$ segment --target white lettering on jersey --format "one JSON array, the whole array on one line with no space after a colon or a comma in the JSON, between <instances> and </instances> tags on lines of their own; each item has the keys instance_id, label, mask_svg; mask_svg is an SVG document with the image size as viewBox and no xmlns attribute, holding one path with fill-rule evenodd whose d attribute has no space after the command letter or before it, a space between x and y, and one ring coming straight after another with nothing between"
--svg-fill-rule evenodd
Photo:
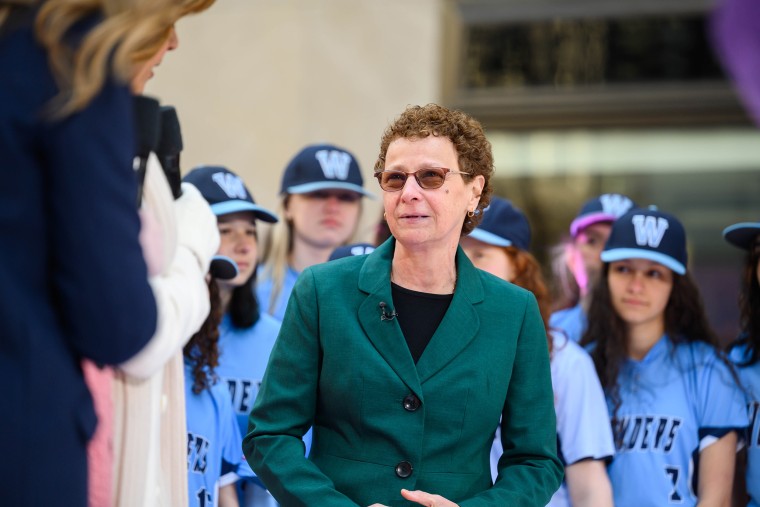
<instances>
[{"instance_id":1,"label":"white lettering on jersey","mask_svg":"<svg viewBox=\"0 0 760 507\"><path fill-rule=\"evenodd\" d=\"M652 248L657 248L669 226L667 219L661 217L657 217L641 215L633 215L632 222L634 227L636 243L641 246L648 246Z\"/></svg>"},{"instance_id":2,"label":"white lettering on jersey","mask_svg":"<svg viewBox=\"0 0 760 507\"><path fill-rule=\"evenodd\" d=\"M332 179L347 180L351 161L351 156L343 151L331 150L320 150L315 153L315 157L318 161L323 172L326 178Z\"/></svg>"},{"instance_id":3,"label":"white lettering on jersey","mask_svg":"<svg viewBox=\"0 0 760 507\"><path fill-rule=\"evenodd\" d=\"M627 415L613 423L613 430L617 452L640 451L669 453L673 447L679 430L683 422L680 418L667 416L641 415Z\"/></svg>"}]
</instances>

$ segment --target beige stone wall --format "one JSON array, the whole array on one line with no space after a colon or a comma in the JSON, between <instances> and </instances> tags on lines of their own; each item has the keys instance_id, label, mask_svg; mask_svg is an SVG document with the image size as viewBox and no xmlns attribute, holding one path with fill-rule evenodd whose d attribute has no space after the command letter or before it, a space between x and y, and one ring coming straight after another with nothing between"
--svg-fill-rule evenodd
<instances>
[{"instance_id":1,"label":"beige stone wall","mask_svg":"<svg viewBox=\"0 0 760 507\"><path fill-rule=\"evenodd\" d=\"M209 11L178 22L179 49L167 55L145 91L176 107L182 123L184 143L183 171L202 163L226 165L243 176L259 203L275 209L282 170L291 157L306 144L322 141L333 142L354 152L361 163L367 186L380 192L375 181L370 179L381 133L389 121L408 105L441 101L443 30L447 9L445 0L218 0ZM380 201L367 202L357 239L369 240L381 208Z\"/></svg>"}]
</instances>

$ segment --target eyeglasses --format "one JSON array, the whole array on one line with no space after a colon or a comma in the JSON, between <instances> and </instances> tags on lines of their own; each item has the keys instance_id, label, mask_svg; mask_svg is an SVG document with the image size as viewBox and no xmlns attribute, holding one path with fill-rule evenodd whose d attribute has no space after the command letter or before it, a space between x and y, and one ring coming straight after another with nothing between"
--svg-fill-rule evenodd
<instances>
[{"instance_id":1,"label":"eyeglasses","mask_svg":"<svg viewBox=\"0 0 760 507\"><path fill-rule=\"evenodd\" d=\"M402 190L409 176L413 176L421 188L427 190L440 188L444 183L448 174L457 174L470 175L470 173L452 170L447 168L439 167L427 167L410 173L394 170L384 170L373 174L378 180L381 187L384 191L393 192Z\"/></svg>"}]
</instances>

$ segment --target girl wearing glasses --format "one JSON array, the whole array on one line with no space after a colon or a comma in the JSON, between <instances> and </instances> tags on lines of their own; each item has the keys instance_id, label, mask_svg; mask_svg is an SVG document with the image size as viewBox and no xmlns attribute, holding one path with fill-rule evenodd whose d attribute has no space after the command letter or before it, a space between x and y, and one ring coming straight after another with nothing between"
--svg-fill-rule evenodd
<instances>
[{"instance_id":1,"label":"girl wearing glasses","mask_svg":"<svg viewBox=\"0 0 760 507\"><path fill-rule=\"evenodd\" d=\"M330 254L336 247L346 244L354 233L360 217L362 196L372 196L363 187L363 180L359 166L353 154L342 148L328 144L306 146L290 161L283 175L280 194L282 200L277 214L285 219L272 226L264 252L261 271L258 276L257 297L265 311L281 322L284 316L289 297L298 276L305 268L328 260Z\"/></svg>"},{"instance_id":2,"label":"girl wearing glasses","mask_svg":"<svg viewBox=\"0 0 760 507\"><path fill-rule=\"evenodd\" d=\"M697 287L688 272L685 230L674 216L656 210L636 208L615 221L601 256L604 263L602 275L595 286L583 343L588 344L601 382L606 393L617 453L608 468L616 506L707 505L729 505L734 473L734 455L747 421L743 397L729 365L716 349L717 340L708 323Z\"/></svg>"},{"instance_id":3,"label":"girl wearing glasses","mask_svg":"<svg viewBox=\"0 0 760 507\"><path fill-rule=\"evenodd\" d=\"M476 267L531 291L536 296L543 321L547 329L548 346L551 353L551 373L554 396L554 406L557 418L556 432L561 455L565 466L565 480L548 505L552 507L571 506L612 507L612 493L605 462L614 455L614 446L603 392L590 357L578 344L563 333L549 330L548 323L551 303L548 290L538 262L529 251L531 236L530 224L524 214L505 199L493 197L480 225L468 236L461 239L461 246ZM498 431L492 451L492 473L498 472L498 460L503 451Z\"/></svg>"},{"instance_id":4,"label":"girl wearing glasses","mask_svg":"<svg viewBox=\"0 0 760 507\"><path fill-rule=\"evenodd\" d=\"M739 337L729 348L729 357L736 366L744 389L748 397L747 402L750 425L746 453L740 453L741 460L738 464L737 473L746 470L746 476L737 475L738 490L743 497L741 505L760 506L760 222L744 222L727 227L723 233L725 239L733 245L747 251L746 259L742 279L742 287L739 299L742 331Z\"/></svg>"},{"instance_id":5,"label":"girl wearing glasses","mask_svg":"<svg viewBox=\"0 0 760 507\"><path fill-rule=\"evenodd\" d=\"M407 108L384 132L375 171L383 190L385 217L394 236L368 255L347 257L306 269L296 284L258 396L249 419L249 432L242 445L249 463L280 503L287 505L374 506L424 505L453 506L459 504L544 506L560 484L562 469L556 453L555 421L545 331L533 294L475 268L458 246L459 240L476 226L490 198L493 163L491 148L479 123L467 115L432 104ZM489 457L493 435L500 423L504 450L495 484L491 478ZM312 453L305 459L301 437L312 426Z\"/></svg>"}]
</instances>

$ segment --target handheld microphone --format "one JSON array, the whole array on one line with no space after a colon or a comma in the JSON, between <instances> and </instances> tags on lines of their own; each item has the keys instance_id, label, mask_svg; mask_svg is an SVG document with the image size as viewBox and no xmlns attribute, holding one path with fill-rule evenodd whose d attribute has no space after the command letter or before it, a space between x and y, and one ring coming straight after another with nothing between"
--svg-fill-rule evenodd
<instances>
[{"instance_id":1,"label":"handheld microphone","mask_svg":"<svg viewBox=\"0 0 760 507\"><path fill-rule=\"evenodd\" d=\"M133 168L136 172L138 185L137 206L141 205L143 188L148 159L151 152L155 151L158 144L160 125L159 103L157 99L141 95L133 97L133 108L135 121L137 146L136 147L136 155L133 161Z\"/></svg>"},{"instance_id":2,"label":"handheld microphone","mask_svg":"<svg viewBox=\"0 0 760 507\"><path fill-rule=\"evenodd\" d=\"M238 267L236 262L228 257L220 255L215 255L212 259L210 264L209 273L212 277L222 280L231 280L238 276L239 272Z\"/></svg>"},{"instance_id":3,"label":"handheld microphone","mask_svg":"<svg viewBox=\"0 0 760 507\"><path fill-rule=\"evenodd\" d=\"M180 154L183 149L183 144L180 125L176 110L173 106L162 106L160 109L160 134L156 154L160 162L172 192L174 199L178 198L182 195L181 184L180 159Z\"/></svg>"},{"instance_id":4,"label":"handheld microphone","mask_svg":"<svg viewBox=\"0 0 760 507\"><path fill-rule=\"evenodd\" d=\"M398 316L398 313L392 310L391 310L389 314L386 310L387 305L385 302L381 302L380 301L379 306L381 310L381 321L388 321L392 320Z\"/></svg>"}]
</instances>

